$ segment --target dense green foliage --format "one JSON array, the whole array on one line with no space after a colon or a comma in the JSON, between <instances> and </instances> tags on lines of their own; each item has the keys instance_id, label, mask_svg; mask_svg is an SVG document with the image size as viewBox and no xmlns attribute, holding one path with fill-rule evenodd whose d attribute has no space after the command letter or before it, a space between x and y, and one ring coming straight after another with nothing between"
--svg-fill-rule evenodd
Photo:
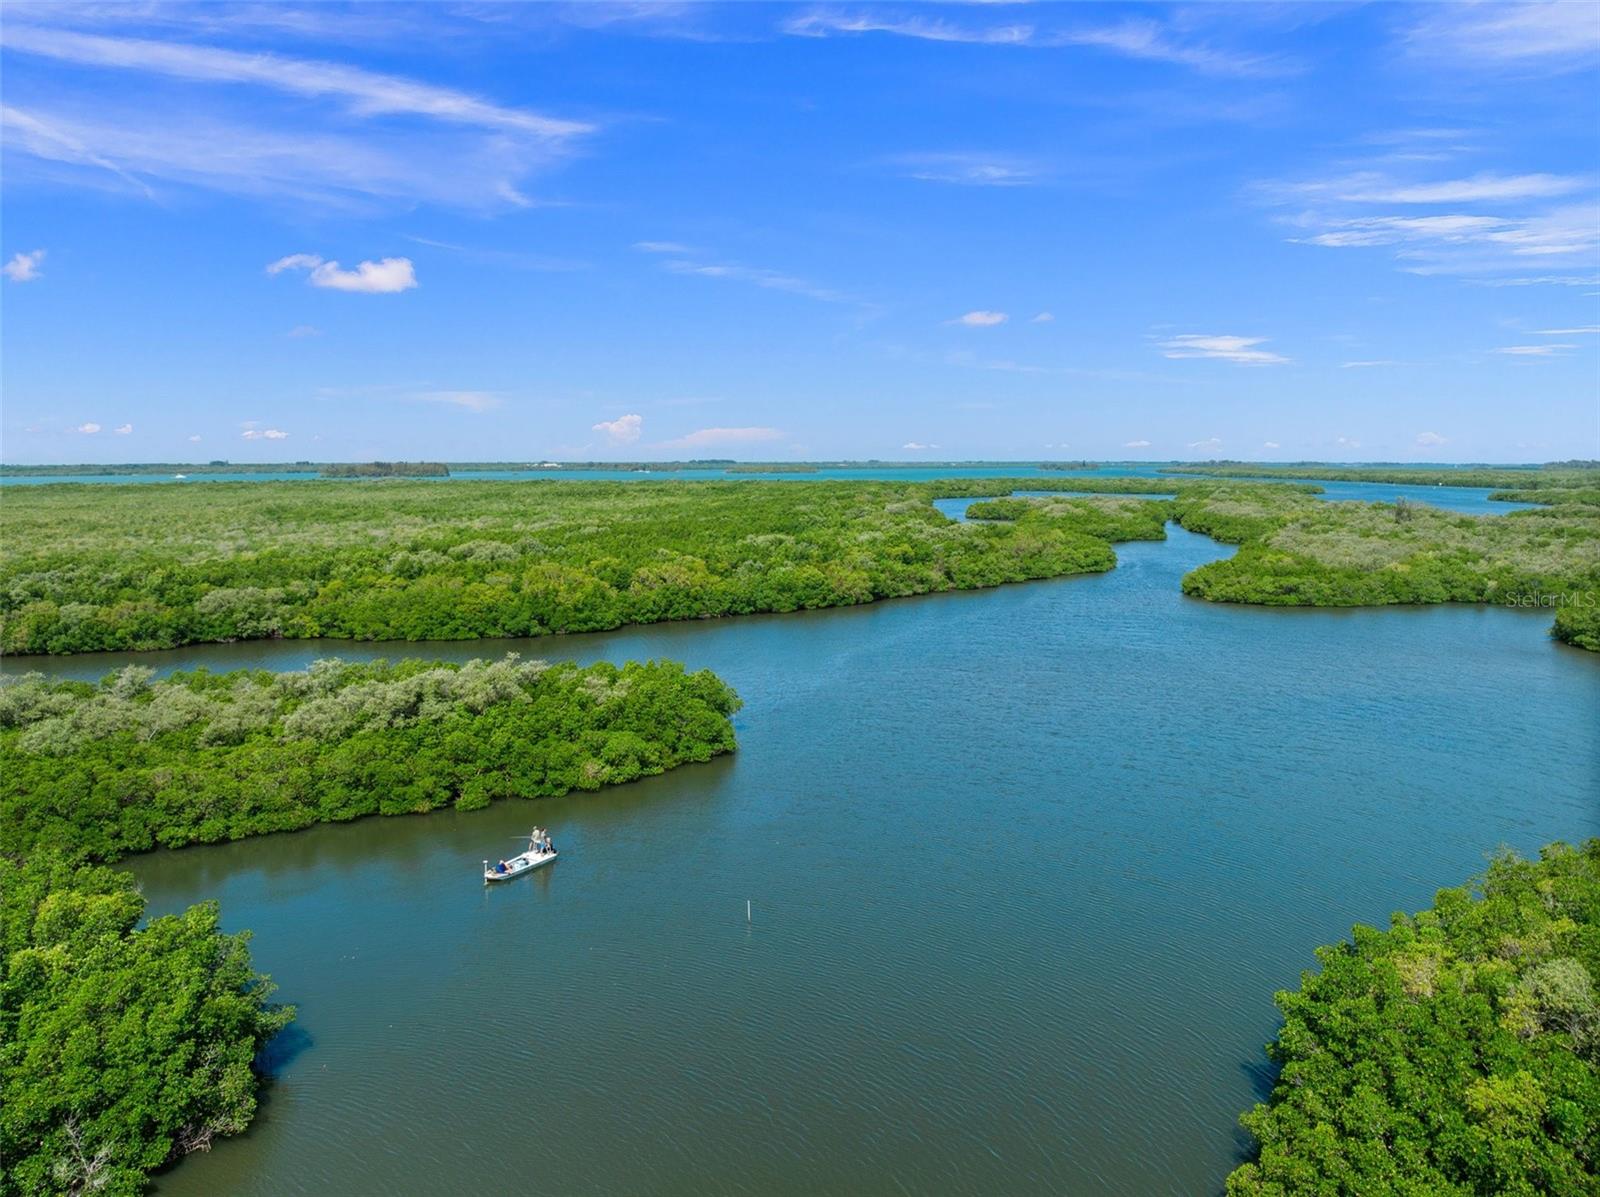
<instances>
[{"instance_id":1,"label":"dense green foliage","mask_svg":"<svg viewBox=\"0 0 1600 1197\"><path fill-rule=\"evenodd\" d=\"M321 467L321 476L328 478L424 477L448 478L451 472L443 462L408 462L332 463Z\"/></svg>"},{"instance_id":2,"label":"dense green foliage","mask_svg":"<svg viewBox=\"0 0 1600 1197\"><path fill-rule=\"evenodd\" d=\"M145 1175L173 1158L245 1128L257 1104L252 1061L261 1045L293 1017L293 1011L269 1007L270 984L252 971L245 936L220 934L216 906L209 902L135 930L145 904L127 874L41 852L20 865L0 856L0 1121L1 1195L98 1193L111 1197L142 1192Z\"/></svg>"},{"instance_id":3,"label":"dense green foliage","mask_svg":"<svg viewBox=\"0 0 1600 1197\"><path fill-rule=\"evenodd\" d=\"M37 674L0 686L0 851L17 856L54 844L100 860L161 846L224 840L370 815L421 812L451 804L471 810L503 797L553 795L628 781L734 749L734 735L728 716L740 706L735 693L708 671L689 674L673 662L549 666L512 657L462 666L418 661L356 665L326 659L302 673L187 673L151 684L151 671L131 666L97 684L46 681Z\"/></svg>"},{"instance_id":4,"label":"dense green foliage","mask_svg":"<svg viewBox=\"0 0 1600 1197\"><path fill-rule=\"evenodd\" d=\"M1259 1143L1259 1158L1235 1171L1227 1185L1230 1197L1499 1197L1540 1194L1577 1197L1600 1190L1600 839L1577 848L1551 844L1536 863L1500 856L1476 886L1440 891L1432 908L1413 917L1395 914L1387 931L1357 926L1351 941L1317 949L1321 971L1305 973L1300 990L1276 995L1285 1023L1269 1054L1282 1068L1270 1098L1241 1119Z\"/></svg>"},{"instance_id":5,"label":"dense green foliage","mask_svg":"<svg viewBox=\"0 0 1600 1197\"><path fill-rule=\"evenodd\" d=\"M1162 540L1166 536L1165 525L1170 516L1170 506L1166 502L1126 498L1022 498L1008 497L975 502L966 509L968 519L1010 521L1026 525L1036 523L1047 527L1056 520L1065 520L1074 528L1109 541Z\"/></svg>"},{"instance_id":6,"label":"dense green foliage","mask_svg":"<svg viewBox=\"0 0 1600 1197\"><path fill-rule=\"evenodd\" d=\"M1111 546L1088 530L1101 522L1089 513L1024 526L952 523L929 505L935 493L992 493L1024 484L986 479L982 490L874 482L428 482L381 479L358 487L343 482L217 483L203 487L101 484L18 487L7 495L0 572L0 650L11 653L140 649L273 636L369 639L457 639L610 629L624 624L843 605L899 596L1110 569L1116 561Z\"/></svg>"},{"instance_id":7,"label":"dense green foliage","mask_svg":"<svg viewBox=\"0 0 1600 1197\"><path fill-rule=\"evenodd\" d=\"M1581 647L1596 648L1595 610L1600 604L1600 510L1568 504L1485 517L1453 513L1418 504L1324 503L1277 487L1228 484L1182 491L1172 505L1182 526L1242 546L1232 558L1203 565L1183 578L1184 593L1215 601L1302 606L1344 606L1450 602L1483 602L1522 607L1552 607L1559 613L1555 634Z\"/></svg>"}]
</instances>

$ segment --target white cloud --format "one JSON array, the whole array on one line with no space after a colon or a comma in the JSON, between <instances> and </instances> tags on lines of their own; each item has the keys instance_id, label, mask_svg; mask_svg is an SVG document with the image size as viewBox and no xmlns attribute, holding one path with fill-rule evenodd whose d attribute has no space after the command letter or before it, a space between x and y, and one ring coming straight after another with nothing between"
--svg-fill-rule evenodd
<instances>
[{"instance_id":1,"label":"white cloud","mask_svg":"<svg viewBox=\"0 0 1600 1197\"><path fill-rule=\"evenodd\" d=\"M342 269L339 262L325 260L316 254L298 253L283 257L267 266L266 271L271 276L293 268L309 270L308 282L315 287L360 293L398 293L418 286L412 261L406 257L385 258L377 262L362 260L354 270Z\"/></svg>"},{"instance_id":2,"label":"white cloud","mask_svg":"<svg viewBox=\"0 0 1600 1197\"><path fill-rule=\"evenodd\" d=\"M1341 368L1347 369L1376 368L1401 364L1397 361L1386 359L1372 359L1370 360L1357 360L1342 362Z\"/></svg>"},{"instance_id":3,"label":"white cloud","mask_svg":"<svg viewBox=\"0 0 1600 1197\"><path fill-rule=\"evenodd\" d=\"M126 423L115 428L113 432L118 435L130 435L133 431L133 425L130 423Z\"/></svg>"},{"instance_id":4,"label":"white cloud","mask_svg":"<svg viewBox=\"0 0 1600 1197\"><path fill-rule=\"evenodd\" d=\"M1140 439L1127 442L1122 447L1132 449L1138 449L1149 448L1152 443L1147 440Z\"/></svg>"},{"instance_id":5,"label":"white cloud","mask_svg":"<svg viewBox=\"0 0 1600 1197\"><path fill-rule=\"evenodd\" d=\"M1469 178L1422 183L1397 184L1371 176L1360 176L1361 182L1351 180L1351 189L1337 198L1348 202L1393 204L1448 204L1545 198L1569 194L1584 188L1584 181L1577 178L1540 173L1512 176L1484 173Z\"/></svg>"},{"instance_id":6,"label":"white cloud","mask_svg":"<svg viewBox=\"0 0 1600 1197\"><path fill-rule=\"evenodd\" d=\"M1028 186L1040 182L1044 171L1039 165L1031 161L1006 155L953 152L897 155L890 163L903 170L907 178L971 186L1000 187Z\"/></svg>"},{"instance_id":7,"label":"white cloud","mask_svg":"<svg viewBox=\"0 0 1600 1197\"><path fill-rule=\"evenodd\" d=\"M1221 448L1223 443L1218 437L1211 437L1203 440L1189 443L1187 447L1191 450L1207 452L1215 452Z\"/></svg>"},{"instance_id":8,"label":"white cloud","mask_svg":"<svg viewBox=\"0 0 1600 1197\"><path fill-rule=\"evenodd\" d=\"M432 390L416 392L409 397L418 401L461 407L472 412L481 413L499 407L503 401L502 396L494 392L466 390Z\"/></svg>"},{"instance_id":9,"label":"white cloud","mask_svg":"<svg viewBox=\"0 0 1600 1197\"><path fill-rule=\"evenodd\" d=\"M1585 326L1569 328L1536 330L1535 335L1552 336L1600 335L1600 325Z\"/></svg>"},{"instance_id":10,"label":"white cloud","mask_svg":"<svg viewBox=\"0 0 1600 1197\"><path fill-rule=\"evenodd\" d=\"M1048 311L1041 311L1029 320L1030 323L1049 323L1055 320L1054 315Z\"/></svg>"},{"instance_id":11,"label":"white cloud","mask_svg":"<svg viewBox=\"0 0 1600 1197\"><path fill-rule=\"evenodd\" d=\"M87 422L76 427L75 431L81 434L90 435L99 433L103 428L99 423L91 422Z\"/></svg>"},{"instance_id":12,"label":"white cloud","mask_svg":"<svg viewBox=\"0 0 1600 1197\"><path fill-rule=\"evenodd\" d=\"M1550 344L1506 346L1494 349L1493 352L1504 355L1517 356L1533 356L1544 357L1553 356L1561 352L1575 349L1579 346L1568 343L1548 343Z\"/></svg>"},{"instance_id":13,"label":"white cloud","mask_svg":"<svg viewBox=\"0 0 1600 1197\"><path fill-rule=\"evenodd\" d=\"M1228 361L1236 364L1255 366L1287 363L1289 359L1277 354L1254 347L1266 343L1267 338L1198 334L1183 334L1158 343L1164 357L1176 359L1204 358Z\"/></svg>"},{"instance_id":14,"label":"white cloud","mask_svg":"<svg viewBox=\"0 0 1600 1197\"><path fill-rule=\"evenodd\" d=\"M43 248L28 252L18 252L1 268L0 272L13 282L21 283L35 280L41 276L40 265L47 254Z\"/></svg>"},{"instance_id":15,"label":"white cloud","mask_svg":"<svg viewBox=\"0 0 1600 1197\"><path fill-rule=\"evenodd\" d=\"M710 263L674 259L662 262L662 267L674 273L748 283L760 287L799 295L823 302L841 304L856 304L856 300L832 289L816 285L804 279L762 268L733 263Z\"/></svg>"},{"instance_id":16,"label":"white cloud","mask_svg":"<svg viewBox=\"0 0 1600 1197\"><path fill-rule=\"evenodd\" d=\"M553 118L524 109L504 107L453 89L331 62L290 58L267 52L240 52L217 47L152 40L96 36L11 23L4 34L6 48L83 65L134 70L195 82L251 84L296 96L340 100L357 116L411 116L494 131L560 140L594 131L588 123Z\"/></svg>"},{"instance_id":17,"label":"white cloud","mask_svg":"<svg viewBox=\"0 0 1600 1197\"><path fill-rule=\"evenodd\" d=\"M273 428L263 429L252 427L247 427L241 434L242 438L248 440L258 440L262 439L275 440L288 439L289 433Z\"/></svg>"},{"instance_id":18,"label":"white cloud","mask_svg":"<svg viewBox=\"0 0 1600 1197\"><path fill-rule=\"evenodd\" d=\"M1046 29L1027 23L991 24L961 24L945 19L879 7L853 14L817 9L789 18L781 28L790 35L820 38L841 35L881 34L937 42L1016 47L1052 47L1075 46L1099 49L1136 59L1183 65L1204 73L1223 75L1254 75L1278 72L1280 68L1265 59L1183 41L1176 26L1135 18L1103 25L1070 24Z\"/></svg>"},{"instance_id":19,"label":"white cloud","mask_svg":"<svg viewBox=\"0 0 1600 1197\"><path fill-rule=\"evenodd\" d=\"M973 310L946 323L958 324L969 327L991 327L1005 323L1009 318L1007 313L987 310Z\"/></svg>"},{"instance_id":20,"label":"white cloud","mask_svg":"<svg viewBox=\"0 0 1600 1197\"><path fill-rule=\"evenodd\" d=\"M770 427L737 427L733 428L710 428L700 429L673 440L662 442L663 448L701 448L711 446L732 446L773 441L783 437L782 430Z\"/></svg>"},{"instance_id":21,"label":"white cloud","mask_svg":"<svg viewBox=\"0 0 1600 1197\"><path fill-rule=\"evenodd\" d=\"M696 252L692 247L679 242L646 240L634 242L632 248L641 252L655 254L684 255L690 255Z\"/></svg>"},{"instance_id":22,"label":"white cloud","mask_svg":"<svg viewBox=\"0 0 1600 1197\"><path fill-rule=\"evenodd\" d=\"M1547 0L1535 3L1486 3L1425 6L1417 11L1428 14L1407 33L1408 50L1419 56L1456 60L1464 66L1535 64L1544 69L1566 66L1575 67L1600 53L1600 23L1591 4L1580 0L1576 3Z\"/></svg>"},{"instance_id":23,"label":"white cloud","mask_svg":"<svg viewBox=\"0 0 1600 1197\"><path fill-rule=\"evenodd\" d=\"M1427 431L1418 434L1415 439L1417 445L1421 447L1435 447L1447 443L1447 438L1435 432Z\"/></svg>"},{"instance_id":24,"label":"white cloud","mask_svg":"<svg viewBox=\"0 0 1600 1197\"><path fill-rule=\"evenodd\" d=\"M1272 441L1267 441L1263 443L1262 449L1275 450L1282 448L1278 442Z\"/></svg>"},{"instance_id":25,"label":"white cloud","mask_svg":"<svg viewBox=\"0 0 1600 1197\"><path fill-rule=\"evenodd\" d=\"M1360 448L1362 443L1358 440L1340 436L1335 439L1335 445L1341 448L1353 449Z\"/></svg>"},{"instance_id":26,"label":"white cloud","mask_svg":"<svg viewBox=\"0 0 1600 1197\"><path fill-rule=\"evenodd\" d=\"M630 444L638 441L642 434L642 416L637 414L627 414L610 421L603 421L593 425L591 430L605 434L613 444Z\"/></svg>"},{"instance_id":27,"label":"white cloud","mask_svg":"<svg viewBox=\"0 0 1600 1197\"><path fill-rule=\"evenodd\" d=\"M302 324L291 328L286 335L291 338L300 339L321 336L322 330L314 326Z\"/></svg>"},{"instance_id":28,"label":"white cloud","mask_svg":"<svg viewBox=\"0 0 1600 1197\"><path fill-rule=\"evenodd\" d=\"M936 444L922 443L914 441L910 441L901 446L903 450L914 451L924 451L937 449L941 447Z\"/></svg>"},{"instance_id":29,"label":"white cloud","mask_svg":"<svg viewBox=\"0 0 1600 1197\"><path fill-rule=\"evenodd\" d=\"M163 183L370 212L375 202L435 202L479 211L531 206L519 188L531 172L570 158L574 143L595 130L592 124L494 103L464 91L337 63L189 43L83 34L22 24L10 11L3 38L6 49L96 68L137 73L109 105L87 72L54 72L51 91L29 95L27 109L6 107L8 173L128 190L155 200ZM64 21L87 19L173 25L189 36L226 36L250 21L246 5L218 6L226 16L208 24L198 9L189 9L180 23L150 5L56 7L35 7L40 18ZM375 13L362 13L360 22L382 22Z\"/></svg>"},{"instance_id":30,"label":"white cloud","mask_svg":"<svg viewBox=\"0 0 1600 1197\"><path fill-rule=\"evenodd\" d=\"M187 440L191 443L199 443L203 440L199 434L188 436Z\"/></svg>"}]
</instances>

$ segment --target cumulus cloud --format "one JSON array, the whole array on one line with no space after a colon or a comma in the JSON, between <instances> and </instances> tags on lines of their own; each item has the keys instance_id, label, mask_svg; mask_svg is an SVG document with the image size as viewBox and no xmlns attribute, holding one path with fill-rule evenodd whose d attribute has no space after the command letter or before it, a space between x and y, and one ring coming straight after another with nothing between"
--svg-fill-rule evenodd
<instances>
[{"instance_id":1,"label":"cumulus cloud","mask_svg":"<svg viewBox=\"0 0 1600 1197\"><path fill-rule=\"evenodd\" d=\"M1426 431L1418 434L1415 439L1416 444L1421 447L1432 447L1442 445L1447 442L1447 438L1435 432Z\"/></svg>"},{"instance_id":2,"label":"cumulus cloud","mask_svg":"<svg viewBox=\"0 0 1600 1197\"><path fill-rule=\"evenodd\" d=\"M631 444L638 441L642 434L642 416L638 414L627 414L610 421L602 421L593 425L592 430L603 434L614 444Z\"/></svg>"},{"instance_id":3,"label":"cumulus cloud","mask_svg":"<svg viewBox=\"0 0 1600 1197\"><path fill-rule=\"evenodd\" d=\"M1256 347L1266 342L1267 338L1224 335L1184 334L1162 341L1159 346L1164 357L1176 359L1204 358L1228 361L1236 364L1254 366L1288 363L1288 358Z\"/></svg>"},{"instance_id":4,"label":"cumulus cloud","mask_svg":"<svg viewBox=\"0 0 1600 1197\"><path fill-rule=\"evenodd\" d=\"M1131 449L1139 449L1148 448L1152 445L1150 441L1142 439L1137 439L1125 443L1123 447Z\"/></svg>"},{"instance_id":5,"label":"cumulus cloud","mask_svg":"<svg viewBox=\"0 0 1600 1197\"><path fill-rule=\"evenodd\" d=\"M94 422L86 422L76 427L75 431L81 434L90 435L99 433L102 429L101 424Z\"/></svg>"},{"instance_id":6,"label":"cumulus cloud","mask_svg":"<svg viewBox=\"0 0 1600 1197\"><path fill-rule=\"evenodd\" d=\"M116 435L130 435L133 431L133 425L130 423L125 423L112 430Z\"/></svg>"},{"instance_id":7,"label":"cumulus cloud","mask_svg":"<svg viewBox=\"0 0 1600 1197\"><path fill-rule=\"evenodd\" d=\"M1007 313L997 311L981 310L973 310L948 322L969 327L991 327L1005 323L1009 318Z\"/></svg>"},{"instance_id":8,"label":"cumulus cloud","mask_svg":"<svg viewBox=\"0 0 1600 1197\"><path fill-rule=\"evenodd\" d=\"M1189 443L1187 447L1191 450L1209 452L1213 452L1222 448L1222 441L1216 437L1211 437L1203 440Z\"/></svg>"},{"instance_id":9,"label":"cumulus cloud","mask_svg":"<svg viewBox=\"0 0 1600 1197\"><path fill-rule=\"evenodd\" d=\"M16 253L0 270L5 276L13 282L21 283L35 280L41 276L40 266L47 253L43 248L32 251Z\"/></svg>"},{"instance_id":10,"label":"cumulus cloud","mask_svg":"<svg viewBox=\"0 0 1600 1197\"><path fill-rule=\"evenodd\" d=\"M1274 450L1280 449L1281 445L1277 442L1273 441L1267 441L1263 443L1263 449Z\"/></svg>"},{"instance_id":11,"label":"cumulus cloud","mask_svg":"<svg viewBox=\"0 0 1600 1197\"><path fill-rule=\"evenodd\" d=\"M902 447L903 450L914 451L922 451L938 449L938 445L934 444L912 441L905 443Z\"/></svg>"},{"instance_id":12,"label":"cumulus cloud","mask_svg":"<svg viewBox=\"0 0 1600 1197\"><path fill-rule=\"evenodd\" d=\"M273 428L261 429L252 427L244 430L241 434L242 438L248 440L280 440L288 438L289 434L284 431Z\"/></svg>"},{"instance_id":13,"label":"cumulus cloud","mask_svg":"<svg viewBox=\"0 0 1600 1197\"><path fill-rule=\"evenodd\" d=\"M398 293L418 286L412 261L404 257L385 258L376 262L363 260L352 270L343 269L338 261L326 260L315 254L297 253L278 259L266 267L268 275L275 275L287 270L304 269L309 271L308 280L312 286L356 293Z\"/></svg>"},{"instance_id":14,"label":"cumulus cloud","mask_svg":"<svg viewBox=\"0 0 1600 1197\"><path fill-rule=\"evenodd\" d=\"M700 448L712 446L731 446L767 442L779 439L785 434L779 428L757 427L706 428L697 430L675 439L661 443L663 448Z\"/></svg>"},{"instance_id":15,"label":"cumulus cloud","mask_svg":"<svg viewBox=\"0 0 1600 1197\"><path fill-rule=\"evenodd\" d=\"M1335 445L1341 448L1354 449L1361 447L1361 441L1354 439L1340 436L1335 439Z\"/></svg>"},{"instance_id":16,"label":"cumulus cloud","mask_svg":"<svg viewBox=\"0 0 1600 1197\"><path fill-rule=\"evenodd\" d=\"M1055 320L1053 313L1046 311L1042 311L1031 318L1030 323L1049 323Z\"/></svg>"},{"instance_id":17,"label":"cumulus cloud","mask_svg":"<svg viewBox=\"0 0 1600 1197\"><path fill-rule=\"evenodd\" d=\"M199 434L188 436L187 440L191 443L198 443L202 441L202 438Z\"/></svg>"}]
</instances>

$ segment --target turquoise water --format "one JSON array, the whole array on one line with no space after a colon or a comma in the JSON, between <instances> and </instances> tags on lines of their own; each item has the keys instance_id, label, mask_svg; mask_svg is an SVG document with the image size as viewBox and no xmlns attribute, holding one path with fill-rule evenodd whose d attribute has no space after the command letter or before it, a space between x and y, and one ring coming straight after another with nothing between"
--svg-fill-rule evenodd
<instances>
[{"instance_id":1,"label":"turquoise water","mask_svg":"<svg viewBox=\"0 0 1600 1197\"><path fill-rule=\"evenodd\" d=\"M1277 1029L1271 992L1295 983L1315 947L1466 878L1494 848L1600 835L1600 660L1547 640L1548 613L1465 607L1324 611L1213 606L1180 596L1182 573L1229 550L1173 527L1169 542L1121 545L1113 573L796 615L674 624L528 642L373 645L265 641L140 655L149 665L295 668L320 655L466 658L514 649L555 659L670 657L717 670L745 696L736 755L607 793L347 825L129 860L157 913L217 896L226 926L255 930L254 955L301 1011L295 1030L276 1044L264 1114L250 1131L162 1176L161 1195L458 1193L473 1189L558 1194L1215 1194L1242 1149L1235 1118L1264 1092L1263 1044ZM563 858L541 874L486 892L477 869L536 821L552 828ZM101 656L46 661L52 673L94 678L120 662Z\"/></svg>"}]
</instances>

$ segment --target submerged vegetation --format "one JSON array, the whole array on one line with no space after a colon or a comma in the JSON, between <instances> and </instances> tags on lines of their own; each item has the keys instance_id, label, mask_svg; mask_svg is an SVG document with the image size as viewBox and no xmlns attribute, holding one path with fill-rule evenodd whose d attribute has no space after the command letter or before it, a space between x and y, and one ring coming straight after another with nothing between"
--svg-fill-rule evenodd
<instances>
[{"instance_id":1,"label":"submerged vegetation","mask_svg":"<svg viewBox=\"0 0 1600 1197\"><path fill-rule=\"evenodd\" d=\"M416 661L355 665L327 659L300 673L195 671L152 683L150 670L132 665L98 684L47 681L35 674L0 687L0 852L19 857L53 845L101 861L152 848L232 839L369 815L422 812L450 805L468 811L507 796L547 796L633 780L734 749L730 715L741 705L733 691L707 670L691 674L674 662L553 666L511 658L462 666Z\"/></svg>"},{"instance_id":2,"label":"submerged vegetation","mask_svg":"<svg viewBox=\"0 0 1600 1197\"><path fill-rule=\"evenodd\" d=\"M1321 971L1305 973L1300 990L1276 995L1285 1025L1268 1053L1281 1070L1269 1099L1241 1119L1260 1145L1257 1158L1236 1170L1227 1182L1229 1197L1294 1197L1298 1195L1426 1194L1430 1197L1496 1197L1506 1194L1595 1194L1600 1185L1600 839L1577 848L1551 844L1534 863L1502 855L1474 886L1440 891L1431 909L1410 917L1396 913L1387 931L1357 926L1350 941L1317 950Z\"/></svg>"},{"instance_id":3,"label":"submerged vegetation","mask_svg":"<svg viewBox=\"0 0 1600 1197\"><path fill-rule=\"evenodd\" d=\"M6 498L7 535L0 564L0 650L10 653L143 649L250 638L460 639L601 630L628 624L855 604L885 598L1111 569L1116 555L1094 531L1104 521L1089 511L1016 527L951 522L929 505L934 495L995 491L879 482L426 482L383 479L368 485L310 482L217 483L203 487L104 484L18 488Z\"/></svg>"},{"instance_id":4,"label":"submerged vegetation","mask_svg":"<svg viewBox=\"0 0 1600 1197\"><path fill-rule=\"evenodd\" d=\"M220 933L215 903L204 903L136 930L145 906L129 875L41 850L21 865L0 856L0 1136L0 1193L7 1197L45 1193L127 1195L142 1192L146 1174L177 1157L244 1129L257 1106L252 1061L263 1044L293 1018L293 1011L269 1005L272 986L252 970L245 936Z\"/></svg>"}]
</instances>

